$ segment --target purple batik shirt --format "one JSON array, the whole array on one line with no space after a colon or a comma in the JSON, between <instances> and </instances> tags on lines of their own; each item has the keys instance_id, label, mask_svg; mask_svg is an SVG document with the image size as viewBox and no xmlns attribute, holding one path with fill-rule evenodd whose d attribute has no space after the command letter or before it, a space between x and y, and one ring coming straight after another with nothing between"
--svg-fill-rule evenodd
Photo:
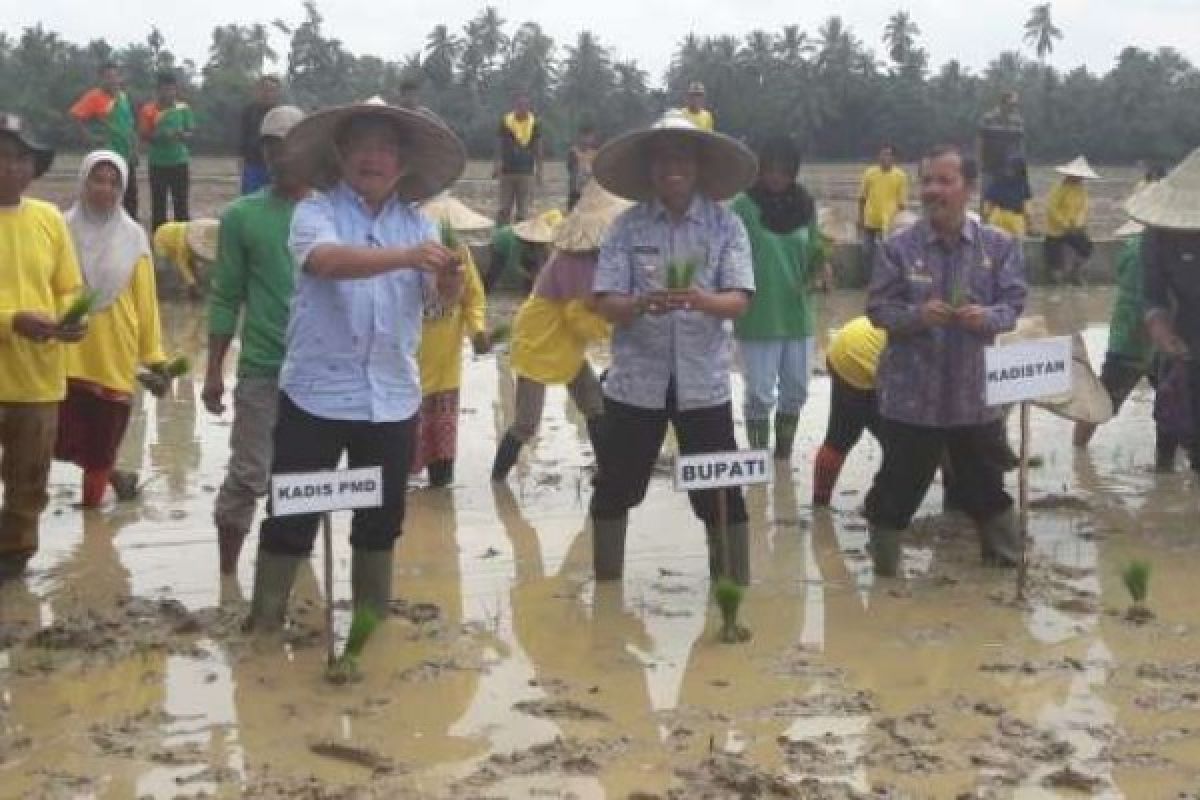
<instances>
[{"instance_id":1,"label":"purple batik shirt","mask_svg":"<svg viewBox=\"0 0 1200 800\"><path fill-rule=\"evenodd\" d=\"M977 425L997 420L1002 410L984 405L984 349L992 344L996 334L1011 330L1023 310L1027 291L1020 243L1009 234L968 217L952 245L937 236L926 219L888 238L878 251L868 292L867 313L873 324L888 331L888 343L878 366L877 381L880 414L885 418L921 427L944 428ZM919 316L922 304L935 297L957 305L978 304L988 308L988 325L982 334L956 326L926 327Z\"/></svg>"}]
</instances>

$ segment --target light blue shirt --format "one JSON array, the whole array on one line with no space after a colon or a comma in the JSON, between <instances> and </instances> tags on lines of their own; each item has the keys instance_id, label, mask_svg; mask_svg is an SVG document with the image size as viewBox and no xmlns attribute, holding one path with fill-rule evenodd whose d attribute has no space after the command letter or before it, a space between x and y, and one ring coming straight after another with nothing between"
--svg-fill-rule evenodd
<instances>
[{"instance_id":1,"label":"light blue shirt","mask_svg":"<svg viewBox=\"0 0 1200 800\"><path fill-rule=\"evenodd\" d=\"M740 218L718 203L696 195L680 222L674 224L659 202L642 202L617 217L602 243L593 286L594 292L640 296L666 287L667 265L672 260L691 259L697 266L692 285L702 289L755 291L750 242ZM731 401L730 372L732 365L732 324L702 312L678 310L664 315L642 315L628 325L614 327L611 347L612 361L603 387L606 395L616 401L646 409L665 409L668 387L674 379L677 405L681 411L719 406Z\"/></svg>"},{"instance_id":2,"label":"light blue shirt","mask_svg":"<svg viewBox=\"0 0 1200 800\"><path fill-rule=\"evenodd\" d=\"M433 277L413 269L400 269L363 279L330 279L314 276L303 268L313 250L322 245L405 247L438 237L433 224L412 205L393 199L375 216L356 193L344 183L325 193L315 193L295 207L288 244L300 269L287 330L287 349L280 377L280 387L301 410L321 418L381 422L406 420L417 413L422 396L416 354L420 338L424 302L436 289Z\"/></svg>"}]
</instances>

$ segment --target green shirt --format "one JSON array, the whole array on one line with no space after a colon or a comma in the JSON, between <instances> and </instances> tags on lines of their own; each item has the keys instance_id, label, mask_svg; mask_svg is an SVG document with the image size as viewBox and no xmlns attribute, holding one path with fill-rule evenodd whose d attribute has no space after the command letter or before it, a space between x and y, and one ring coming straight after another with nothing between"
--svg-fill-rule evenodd
<instances>
[{"instance_id":1,"label":"green shirt","mask_svg":"<svg viewBox=\"0 0 1200 800\"><path fill-rule=\"evenodd\" d=\"M1117 292L1112 313L1107 351L1147 365L1151 356L1151 346L1144 329L1143 270L1140 257L1141 235L1130 237L1119 254L1117 265Z\"/></svg>"},{"instance_id":2,"label":"green shirt","mask_svg":"<svg viewBox=\"0 0 1200 800\"><path fill-rule=\"evenodd\" d=\"M241 315L241 346L238 371L239 376L277 377L284 358L286 331L295 278L295 265L288 246L289 232L295 203L277 196L269 186L232 203L221 216L209 311L209 331L211 335L233 336Z\"/></svg>"},{"instance_id":3,"label":"green shirt","mask_svg":"<svg viewBox=\"0 0 1200 800\"><path fill-rule=\"evenodd\" d=\"M785 234L777 234L767 229L763 223L759 209L750 197L742 193L736 197L731 207L744 224L751 245L754 270L755 291L747 312L735 321L736 338L754 340L803 338L811 336L813 328L808 289L809 275L824 259L824 248L816 222Z\"/></svg>"},{"instance_id":4,"label":"green shirt","mask_svg":"<svg viewBox=\"0 0 1200 800\"><path fill-rule=\"evenodd\" d=\"M492 258L500 260L503 264L503 273L497 273L494 265L489 268L489 273L500 274L521 270L522 242L513 231L512 226L506 225L495 228L491 240Z\"/></svg>"},{"instance_id":5,"label":"green shirt","mask_svg":"<svg viewBox=\"0 0 1200 800\"><path fill-rule=\"evenodd\" d=\"M189 163L189 151L186 141L176 137L180 131L191 131L194 127L194 117L190 106L182 102L177 102L172 108L161 109L155 104L148 104L151 108L144 112L149 118L145 126L148 134L148 163L152 166L174 166Z\"/></svg>"}]
</instances>

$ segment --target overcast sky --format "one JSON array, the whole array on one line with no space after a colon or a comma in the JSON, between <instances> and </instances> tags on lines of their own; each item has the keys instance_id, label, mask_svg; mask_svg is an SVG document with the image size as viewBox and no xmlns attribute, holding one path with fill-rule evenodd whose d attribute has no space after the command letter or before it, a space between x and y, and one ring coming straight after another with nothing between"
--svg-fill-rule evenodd
<instances>
[{"instance_id":1,"label":"overcast sky","mask_svg":"<svg viewBox=\"0 0 1200 800\"><path fill-rule=\"evenodd\" d=\"M499 0L493 3L512 28L526 20L538 21L559 45L572 41L579 29L591 29L622 58L634 58L658 84L676 44L688 31L699 34L744 33L754 29L776 30L795 23L812 36L823 19L839 13L856 34L882 55L881 32L888 16L898 9L907 9L921 28L921 40L936 65L955 58L978 70L1000 51L1022 47L1022 26L1034 1L997 0L978 4L964 0L806 0L605 0L592 4L554 0ZM161 0L122 0L118 3L89 3L82 0L6 0L0 4L0 29L14 36L24 27L38 22L77 43L102 36L115 45L142 39L153 24L158 26L177 55L204 64L212 28L223 23L302 19L300 0L206 0L190 3ZM1200 0L1053 0L1053 16L1064 34L1050 61L1062 69L1084 64L1094 71L1105 72L1123 46L1174 46L1194 63L1200 62ZM485 4L466 0L417 1L324 0L318 4L325 18L326 35L340 38L352 52L394 59L420 48L429 29L442 22L457 30ZM277 34L274 44L285 62L286 42Z\"/></svg>"}]
</instances>

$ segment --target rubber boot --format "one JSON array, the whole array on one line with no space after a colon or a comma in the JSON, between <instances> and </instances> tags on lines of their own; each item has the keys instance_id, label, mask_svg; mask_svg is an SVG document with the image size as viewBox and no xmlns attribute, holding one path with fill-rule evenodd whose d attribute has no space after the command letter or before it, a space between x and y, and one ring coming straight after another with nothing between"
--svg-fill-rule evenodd
<instances>
[{"instance_id":1,"label":"rubber boot","mask_svg":"<svg viewBox=\"0 0 1200 800\"><path fill-rule=\"evenodd\" d=\"M748 442L750 449L764 449L768 447L770 435L770 421L767 419L746 419L745 424Z\"/></svg>"},{"instance_id":2,"label":"rubber boot","mask_svg":"<svg viewBox=\"0 0 1200 800\"><path fill-rule=\"evenodd\" d=\"M748 523L727 523L726 533L730 563L728 567L728 576L738 584L744 586L748 585L750 579ZM710 579L715 580L721 577L726 572L722 568L722 561L724 557L724 548L717 525L706 523L706 533L708 552Z\"/></svg>"},{"instance_id":3,"label":"rubber boot","mask_svg":"<svg viewBox=\"0 0 1200 800\"><path fill-rule=\"evenodd\" d=\"M901 531L873 523L869 523L869 549L873 564L875 574L879 577L894 577L898 574L901 552L900 541Z\"/></svg>"},{"instance_id":4,"label":"rubber boot","mask_svg":"<svg viewBox=\"0 0 1200 800\"><path fill-rule=\"evenodd\" d=\"M981 548L981 557L985 565L999 567L1014 567L1018 565L1021 555L1021 532L1016 512L1010 508L987 520L980 526Z\"/></svg>"},{"instance_id":5,"label":"rubber boot","mask_svg":"<svg viewBox=\"0 0 1200 800\"><path fill-rule=\"evenodd\" d=\"M832 495L845 459L845 454L824 443L819 449L814 461L813 486L813 492L812 505L817 506L830 506Z\"/></svg>"},{"instance_id":6,"label":"rubber boot","mask_svg":"<svg viewBox=\"0 0 1200 800\"><path fill-rule=\"evenodd\" d=\"M113 489L118 502L129 502L135 500L140 494L138 472L118 470L113 470L109 478L109 484Z\"/></svg>"},{"instance_id":7,"label":"rubber boot","mask_svg":"<svg viewBox=\"0 0 1200 800\"><path fill-rule=\"evenodd\" d=\"M427 470L430 486L437 488L443 488L448 486L453 482L454 476L454 461L446 459L432 462L427 465Z\"/></svg>"},{"instance_id":8,"label":"rubber boot","mask_svg":"<svg viewBox=\"0 0 1200 800\"><path fill-rule=\"evenodd\" d=\"M24 575L28 563L33 556L34 552L17 552L0 555L0 582L19 579Z\"/></svg>"},{"instance_id":9,"label":"rubber boot","mask_svg":"<svg viewBox=\"0 0 1200 800\"><path fill-rule=\"evenodd\" d=\"M392 585L394 557L394 549L380 550L368 550L354 547L352 554L351 576L353 605L355 609L366 608L374 612L380 620L389 614L392 595Z\"/></svg>"},{"instance_id":10,"label":"rubber boot","mask_svg":"<svg viewBox=\"0 0 1200 800\"><path fill-rule=\"evenodd\" d=\"M227 527L218 529L219 570L222 575L234 575L247 532L235 528Z\"/></svg>"},{"instance_id":11,"label":"rubber boot","mask_svg":"<svg viewBox=\"0 0 1200 800\"><path fill-rule=\"evenodd\" d=\"M303 556L286 555L271 553L260 548L257 555L250 615L245 628L258 633L278 632L283 627L289 598L299 566L307 559Z\"/></svg>"},{"instance_id":12,"label":"rubber boot","mask_svg":"<svg viewBox=\"0 0 1200 800\"><path fill-rule=\"evenodd\" d=\"M516 463L523 443L510 432L506 432L497 448L492 469L492 481L504 481L512 468Z\"/></svg>"},{"instance_id":13,"label":"rubber boot","mask_svg":"<svg viewBox=\"0 0 1200 800\"><path fill-rule=\"evenodd\" d=\"M798 415L777 413L774 419L775 442L774 459L783 461L790 460L793 450L793 446L798 426Z\"/></svg>"},{"instance_id":14,"label":"rubber boot","mask_svg":"<svg viewBox=\"0 0 1200 800\"><path fill-rule=\"evenodd\" d=\"M97 508L102 505L105 492L109 484L110 470L103 469L99 470L85 470L83 475L82 504L83 508Z\"/></svg>"},{"instance_id":15,"label":"rubber boot","mask_svg":"<svg viewBox=\"0 0 1200 800\"><path fill-rule=\"evenodd\" d=\"M593 565L594 573L596 581L614 581L623 579L623 573L628 516L622 515L616 518L606 519L592 518L593 540Z\"/></svg>"}]
</instances>

